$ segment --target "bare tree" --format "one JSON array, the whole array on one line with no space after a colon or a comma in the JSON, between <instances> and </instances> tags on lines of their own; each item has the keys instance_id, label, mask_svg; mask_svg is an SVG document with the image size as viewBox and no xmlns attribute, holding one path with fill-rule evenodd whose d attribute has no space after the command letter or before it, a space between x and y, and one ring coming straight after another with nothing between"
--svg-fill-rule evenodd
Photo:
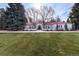
<instances>
[{"instance_id":1,"label":"bare tree","mask_svg":"<svg viewBox=\"0 0 79 59\"><path fill-rule=\"evenodd\" d=\"M38 21L40 20L45 22L46 20L49 21L52 19L53 19L54 11L51 7L45 6L41 6L41 8L39 10L34 8L27 9L26 12L26 16L28 20L28 22L30 22L29 19L29 17L33 19L32 20L33 22Z\"/></svg>"},{"instance_id":2,"label":"bare tree","mask_svg":"<svg viewBox=\"0 0 79 59\"><path fill-rule=\"evenodd\" d=\"M29 17L30 18L31 18L33 23L34 22L37 20L38 16L38 10L37 10L33 8L29 8L31 9L27 9L26 12L26 16L28 20L29 23L30 21Z\"/></svg>"},{"instance_id":3,"label":"bare tree","mask_svg":"<svg viewBox=\"0 0 79 59\"><path fill-rule=\"evenodd\" d=\"M45 20L49 21L49 19L52 19L55 12L54 11L51 7L46 6L42 6L40 10L41 10L40 15L41 13L42 20L44 20L45 22Z\"/></svg>"}]
</instances>

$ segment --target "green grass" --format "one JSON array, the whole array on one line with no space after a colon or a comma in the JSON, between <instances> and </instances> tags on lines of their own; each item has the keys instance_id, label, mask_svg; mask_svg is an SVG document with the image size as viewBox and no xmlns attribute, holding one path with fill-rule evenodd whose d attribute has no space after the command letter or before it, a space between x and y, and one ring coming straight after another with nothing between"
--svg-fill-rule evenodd
<instances>
[{"instance_id":1,"label":"green grass","mask_svg":"<svg viewBox=\"0 0 79 59\"><path fill-rule=\"evenodd\" d=\"M38 56L36 55L40 56L44 56L42 55L47 56L53 56L60 55L58 56L62 55L66 55L64 56L69 55L69 56L74 55L79 55L79 33L0 33L0 55L4 56L4 55L8 56L6 55L12 56L10 55L15 56L19 56L17 55L21 56L25 55L23 56L30 56L28 55L33 56Z\"/></svg>"}]
</instances>

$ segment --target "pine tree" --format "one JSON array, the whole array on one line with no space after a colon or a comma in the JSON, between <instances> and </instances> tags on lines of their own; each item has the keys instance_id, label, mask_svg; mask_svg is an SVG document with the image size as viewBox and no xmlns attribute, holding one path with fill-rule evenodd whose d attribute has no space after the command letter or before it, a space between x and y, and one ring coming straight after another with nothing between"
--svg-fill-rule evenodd
<instances>
[{"instance_id":1,"label":"pine tree","mask_svg":"<svg viewBox=\"0 0 79 59\"><path fill-rule=\"evenodd\" d=\"M55 19L51 19L50 23L51 22L56 22Z\"/></svg>"},{"instance_id":2,"label":"pine tree","mask_svg":"<svg viewBox=\"0 0 79 59\"><path fill-rule=\"evenodd\" d=\"M75 24L75 29L79 29L79 3L75 3L73 7L72 8L72 12L71 12L69 17L71 20L71 22Z\"/></svg>"},{"instance_id":3,"label":"pine tree","mask_svg":"<svg viewBox=\"0 0 79 59\"><path fill-rule=\"evenodd\" d=\"M26 22L25 13L24 15L25 11L23 5L20 3L8 3L9 7L7 7L7 9L5 13L6 15L6 21L7 19L6 24L7 25L6 28L8 30L14 30L12 31L20 30L24 30Z\"/></svg>"},{"instance_id":4,"label":"pine tree","mask_svg":"<svg viewBox=\"0 0 79 59\"><path fill-rule=\"evenodd\" d=\"M0 11L0 30L5 30L6 24L5 13L5 12L4 8L1 8Z\"/></svg>"},{"instance_id":5,"label":"pine tree","mask_svg":"<svg viewBox=\"0 0 79 59\"><path fill-rule=\"evenodd\" d=\"M61 22L61 20L58 15L57 20L57 22Z\"/></svg>"},{"instance_id":6,"label":"pine tree","mask_svg":"<svg viewBox=\"0 0 79 59\"><path fill-rule=\"evenodd\" d=\"M67 22L67 23L71 23L70 19L68 17Z\"/></svg>"}]
</instances>

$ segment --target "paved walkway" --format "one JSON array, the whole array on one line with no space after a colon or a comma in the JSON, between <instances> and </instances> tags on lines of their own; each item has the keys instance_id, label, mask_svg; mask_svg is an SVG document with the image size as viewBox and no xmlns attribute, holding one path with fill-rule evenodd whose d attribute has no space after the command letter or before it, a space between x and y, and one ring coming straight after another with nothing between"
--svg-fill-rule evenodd
<instances>
[{"instance_id":1,"label":"paved walkway","mask_svg":"<svg viewBox=\"0 0 79 59\"><path fill-rule=\"evenodd\" d=\"M0 33L39 33L43 32L48 33L54 33L52 32L57 33L62 33L75 32L79 32L79 31L44 31L39 30L35 31L0 31Z\"/></svg>"}]
</instances>

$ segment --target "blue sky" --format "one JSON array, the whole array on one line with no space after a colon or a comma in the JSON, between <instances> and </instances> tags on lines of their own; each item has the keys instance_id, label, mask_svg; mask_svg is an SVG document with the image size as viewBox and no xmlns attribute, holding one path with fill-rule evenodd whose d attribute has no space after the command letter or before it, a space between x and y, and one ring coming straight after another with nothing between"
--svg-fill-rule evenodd
<instances>
[{"instance_id":1,"label":"blue sky","mask_svg":"<svg viewBox=\"0 0 79 59\"><path fill-rule=\"evenodd\" d=\"M72 3L49 3L45 5L50 6L55 10L55 17L59 16L62 20L66 20L68 17L72 7L74 4ZM33 3L23 3L23 4L25 8L29 8L33 7ZM0 3L0 8L6 8L8 6L7 3Z\"/></svg>"}]
</instances>

